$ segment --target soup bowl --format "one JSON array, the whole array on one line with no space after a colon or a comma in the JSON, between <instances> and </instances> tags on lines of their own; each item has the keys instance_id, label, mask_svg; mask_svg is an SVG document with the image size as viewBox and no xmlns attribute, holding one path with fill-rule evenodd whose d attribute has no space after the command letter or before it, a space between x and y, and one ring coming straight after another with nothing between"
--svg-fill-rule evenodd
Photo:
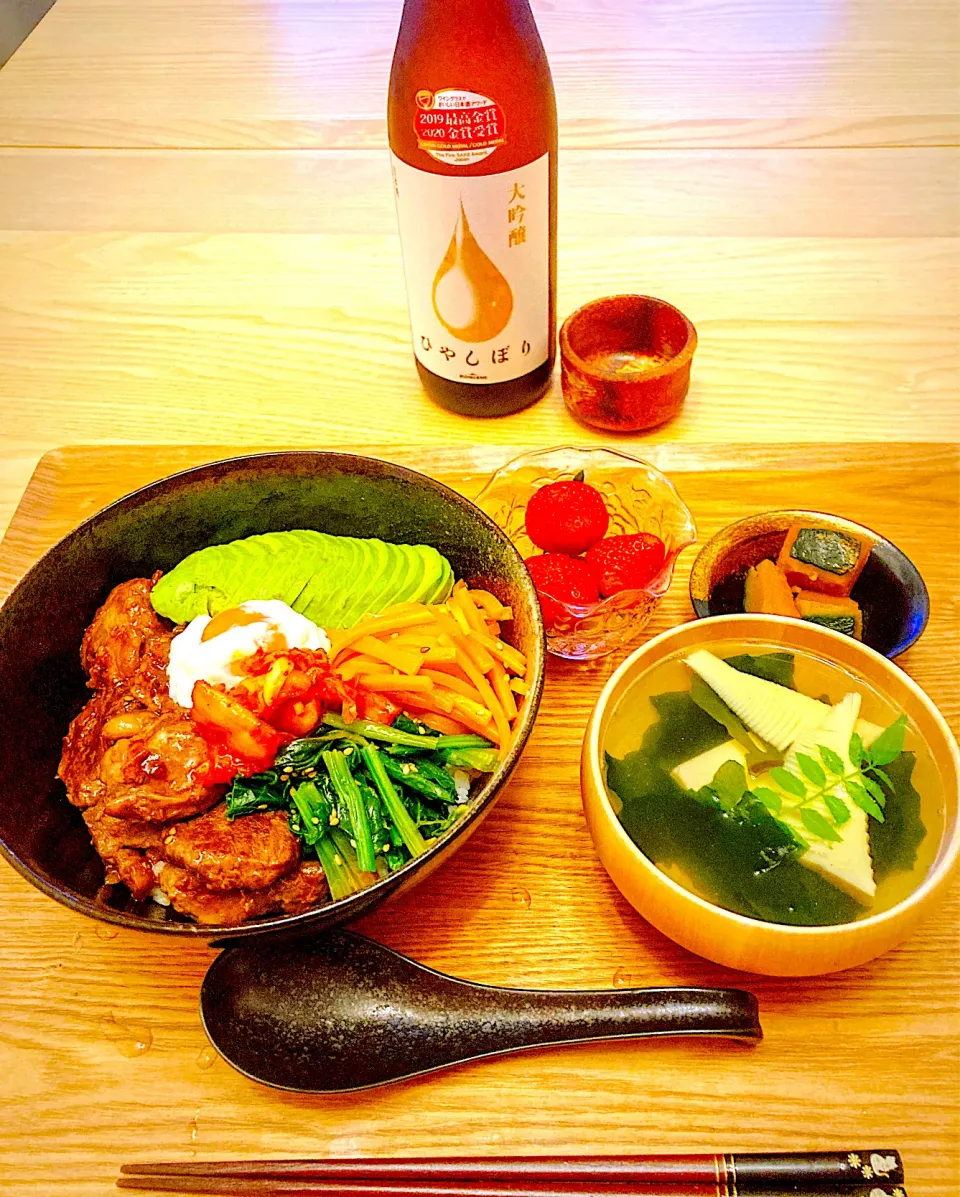
<instances>
[{"instance_id":1,"label":"soup bowl","mask_svg":"<svg viewBox=\"0 0 960 1197\"><path fill-rule=\"evenodd\" d=\"M619 890L644 918L677 943L714 962L745 971L777 976L806 976L833 972L863 964L901 943L940 902L956 870L960 848L960 754L951 731L931 700L910 677L879 653L839 633L782 616L730 615L684 624L654 638L630 655L610 678L595 707L586 730L581 759L581 784L586 821L602 862ZM631 839L620 822L606 784L605 745L614 713L638 680L668 658L733 640L749 651L751 645L775 645L784 651L808 654L855 675L902 711L927 745L942 784L943 831L936 853L924 879L905 899L877 914L837 925L795 926L762 921L725 909L688 890L662 872Z\"/></svg>"},{"instance_id":2,"label":"soup bowl","mask_svg":"<svg viewBox=\"0 0 960 1197\"><path fill-rule=\"evenodd\" d=\"M476 506L440 482L400 466L372 458L329 452L280 452L223 460L167 477L121 499L89 519L58 543L25 575L0 608L0 852L28 880L45 893L81 913L130 928L218 940L263 934L312 932L357 918L397 892L424 878L462 844L489 812L518 760L534 722L541 693L545 650L538 599L523 562L507 536ZM67 726L91 695L80 662L81 637L102 602L117 583L169 569L197 549L261 533L305 528L343 535L432 545L448 558L457 577L492 592L515 613L507 637L527 656L529 691L511 746L494 773L483 779L460 820L421 855L363 890L298 914L255 918L237 925L197 924L152 901L135 902L124 885L104 885L104 867L78 809L71 805L56 774Z\"/></svg>"}]
</instances>

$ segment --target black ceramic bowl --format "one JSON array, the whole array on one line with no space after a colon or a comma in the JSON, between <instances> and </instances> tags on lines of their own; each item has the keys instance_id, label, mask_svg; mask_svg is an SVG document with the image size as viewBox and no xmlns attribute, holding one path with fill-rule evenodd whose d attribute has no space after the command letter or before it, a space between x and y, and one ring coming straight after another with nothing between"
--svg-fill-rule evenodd
<instances>
[{"instance_id":1,"label":"black ceramic bowl","mask_svg":"<svg viewBox=\"0 0 960 1197\"><path fill-rule=\"evenodd\" d=\"M696 558L690 575L690 597L698 618L743 613L745 572L764 558L777 559L790 526L798 519L812 519L821 525L850 533L873 544L871 553L850 597L858 602L863 614L863 643L892 659L910 647L921 635L929 618L929 598L925 583L911 560L896 546L867 527L828 513L799 510L776 510L752 516L728 525L708 541Z\"/></svg>"},{"instance_id":2,"label":"black ceramic bowl","mask_svg":"<svg viewBox=\"0 0 960 1197\"><path fill-rule=\"evenodd\" d=\"M517 762L536 717L544 674L544 637L538 602L523 561L507 536L474 505L444 485L416 472L372 458L325 452L284 452L229 459L176 474L128 495L86 521L56 545L25 576L0 609L0 849L14 867L41 890L83 914L128 927L203 938L242 938L266 932L314 931L353 920L426 875L455 851L485 817ZM487 779L457 826L421 857L359 893L297 915L265 917L236 926L198 925L153 902L134 903L124 885L104 886L104 869L78 810L70 804L56 774L66 727L89 697L79 657L82 634L111 588L122 581L169 569L198 548L255 534L297 528L431 545L449 558L456 576L491 591L514 611L511 639L528 656L530 689L512 748L496 772Z\"/></svg>"}]
</instances>

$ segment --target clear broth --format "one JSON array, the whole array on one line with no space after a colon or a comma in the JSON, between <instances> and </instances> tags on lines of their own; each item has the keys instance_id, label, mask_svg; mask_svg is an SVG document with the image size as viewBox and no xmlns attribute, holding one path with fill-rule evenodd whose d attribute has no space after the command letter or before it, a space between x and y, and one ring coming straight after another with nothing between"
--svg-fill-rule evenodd
<instances>
[{"instance_id":1,"label":"clear broth","mask_svg":"<svg viewBox=\"0 0 960 1197\"><path fill-rule=\"evenodd\" d=\"M939 849L945 822L942 779L932 754L913 724L908 725L903 751L914 752L916 760L911 781L921 800L920 815L927 832L919 845L912 869L894 871L879 882L872 907L863 908L857 919L876 915L902 901L920 885L928 873ZM737 655L791 652L794 657L794 688L803 694L836 703L853 690L862 695L861 718L886 728L903 713L861 677L841 667L771 642L745 642L732 639L712 643L709 650L722 659ZM650 698L669 692L689 692L693 674L683 659L690 651L683 650L652 667L630 687L611 716L604 746L605 753L620 759L640 748L645 733L659 720ZM655 858L652 862L674 881L706 900L719 905L717 897L705 889L698 879L671 861L662 866ZM618 814L622 802L609 788L608 795Z\"/></svg>"}]
</instances>

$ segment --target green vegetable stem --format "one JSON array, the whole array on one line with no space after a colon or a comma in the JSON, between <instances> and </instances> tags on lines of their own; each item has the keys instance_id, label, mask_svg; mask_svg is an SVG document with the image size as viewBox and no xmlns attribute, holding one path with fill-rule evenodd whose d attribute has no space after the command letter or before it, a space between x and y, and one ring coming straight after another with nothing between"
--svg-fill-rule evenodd
<instances>
[{"instance_id":1,"label":"green vegetable stem","mask_svg":"<svg viewBox=\"0 0 960 1197\"><path fill-rule=\"evenodd\" d=\"M398 832L403 843L414 859L426 852L426 844L418 828L403 803L384 765L384 761L376 747L371 744L361 749L361 755L389 817Z\"/></svg>"},{"instance_id":2,"label":"green vegetable stem","mask_svg":"<svg viewBox=\"0 0 960 1197\"><path fill-rule=\"evenodd\" d=\"M421 749L427 751L435 749L438 745L439 736L435 735L422 735L414 734L385 725L366 720L359 720L347 725L339 715L329 712L324 715L324 724L338 730L385 743Z\"/></svg>"},{"instance_id":3,"label":"green vegetable stem","mask_svg":"<svg viewBox=\"0 0 960 1197\"><path fill-rule=\"evenodd\" d=\"M336 793L348 812L355 840L358 866L361 872L376 872L376 856L369 818L360 789L349 768L343 752L337 749L323 752L322 758Z\"/></svg>"}]
</instances>

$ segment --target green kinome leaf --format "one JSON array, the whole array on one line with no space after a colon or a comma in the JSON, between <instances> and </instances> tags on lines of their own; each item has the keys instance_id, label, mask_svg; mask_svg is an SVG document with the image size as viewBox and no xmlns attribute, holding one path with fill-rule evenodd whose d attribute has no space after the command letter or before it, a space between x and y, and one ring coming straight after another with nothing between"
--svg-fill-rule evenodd
<instances>
[{"instance_id":1,"label":"green kinome leaf","mask_svg":"<svg viewBox=\"0 0 960 1197\"><path fill-rule=\"evenodd\" d=\"M824 745L819 745L818 750L824 764L831 774L837 777L841 777L846 772L845 767L841 757L835 751Z\"/></svg>"},{"instance_id":2,"label":"green kinome leaf","mask_svg":"<svg viewBox=\"0 0 960 1197\"><path fill-rule=\"evenodd\" d=\"M887 799L886 795L882 787L874 780L862 774L858 780L875 800L881 808L885 807Z\"/></svg>"},{"instance_id":3,"label":"green kinome leaf","mask_svg":"<svg viewBox=\"0 0 960 1197\"><path fill-rule=\"evenodd\" d=\"M796 756L797 762L801 770L805 777L819 787L826 785L826 775L821 765L807 754L797 752Z\"/></svg>"},{"instance_id":4,"label":"green kinome leaf","mask_svg":"<svg viewBox=\"0 0 960 1197\"><path fill-rule=\"evenodd\" d=\"M869 815L880 822L884 822L884 812L863 786L854 781L847 781L846 786L847 790L854 802Z\"/></svg>"},{"instance_id":5,"label":"green kinome leaf","mask_svg":"<svg viewBox=\"0 0 960 1197\"><path fill-rule=\"evenodd\" d=\"M779 766L770 771L770 777L785 790L792 795L799 798L806 798L807 788L801 779L784 768Z\"/></svg>"},{"instance_id":6,"label":"green kinome leaf","mask_svg":"<svg viewBox=\"0 0 960 1197\"><path fill-rule=\"evenodd\" d=\"M775 814L778 814L782 808L782 798L777 792L765 787L758 787L753 793L754 797Z\"/></svg>"},{"instance_id":7,"label":"green kinome leaf","mask_svg":"<svg viewBox=\"0 0 960 1197\"><path fill-rule=\"evenodd\" d=\"M882 766L890 763L898 757L903 750L907 722L906 715L901 715L893 724L882 732L873 743L867 753L870 764L877 766Z\"/></svg>"},{"instance_id":8,"label":"green kinome leaf","mask_svg":"<svg viewBox=\"0 0 960 1197\"><path fill-rule=\"evenodd\" d=\"M834 793L826 793L824 796L824 801L835 821L838 826L841 825L851 818L850 812L846 804L840 796Z\"/></svg>"},{"instance_id":9,"label":"green kinome leaf","mask_svg":"<svg viewBox=\"0 0 960 1197\"><path fill-rule=\"evenodd\" d=\"M864 758L865 751L862 740L859 734L854 732L851 738L849 748L849 755L852 762L855 767L859 767Z\"/></svg>"},{"instance_id":10,"label":"green kinome leaf","mask_svg":"<svg viewBox=\"0 0 960 1197\"><path fill-rule=\"evenodd\" d=\"M837 833L834 827L829 823L825 817L818 812L809 808L803 808L800 812L801 818L807 830L812 834L822 839L835 842L839 842L841 838Z\"/></svg>"}]
</instances>

